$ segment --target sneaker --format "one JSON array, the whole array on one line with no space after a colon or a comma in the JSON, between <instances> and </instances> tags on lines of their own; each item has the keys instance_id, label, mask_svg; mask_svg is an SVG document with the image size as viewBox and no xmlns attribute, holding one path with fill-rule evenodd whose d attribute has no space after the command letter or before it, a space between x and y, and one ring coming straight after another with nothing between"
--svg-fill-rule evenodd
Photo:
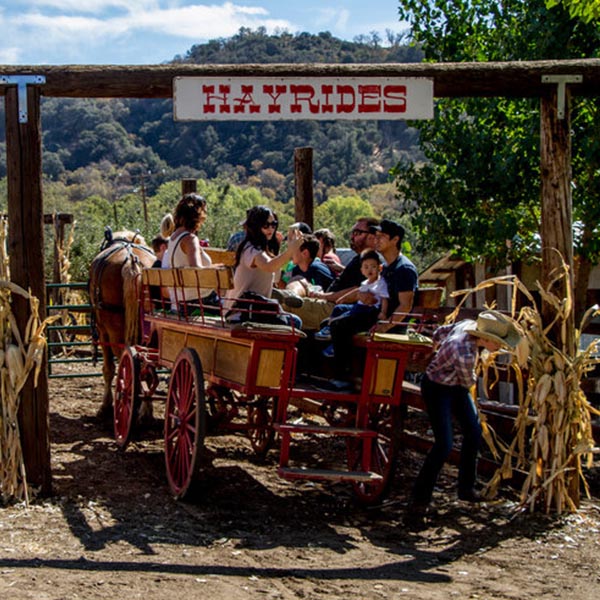
<instances>
[{"instance_id":1,"label":"sneaker","mask_svg":"<svg viewBox=\"0 0 600 600\"><path fill-rule=\"evenodd\" d=\"M303 303L303 299L296 294L288 290L276 288L273 288L271 296L272 298L277 300L280 304L288 306L293 308L297 308L301 307Z\"/></svg>"},{"instance_id":2,"label":"sneaker","mask_svg":"<svg viewBox=\"0 0 600 600\"><path fill-rule=\"evenodd\" d=\"M333 358L334 356L334 348L332 344L330 344L322 351L322 355L327 358Z\"/></svg>"},{"instance_id":3,"label":"sneaker","mask_svg":"<svg viewBox=\"0 0 600 600\"><path fill-rule=\"evenodd\" d=\"M332 390L341 392L344 391L353 391L354 387L352 382L344 380L333 379L329 381L329 385L330 385Z\"/></svg>"},{"instance_id":4,"label":"sneaker","mask_svg":"<svg viewBox=\"0 0 600 600\"><path fill-rule=\"evenodd\" d=\"M331 336L331 330L329 326L325 326L319 331L314 334L314 339L320 341L331 341L332 337Z\"/></svg>"},{"instance_id":5,"label":"sneaker","mask_svg":"<svg viewBox=\"0 0 600 600\"><path fill-rule=\"evenodd\" d=\"M283 302L284 298L284 294L282 290L278 288L274 287L271 294L271 298L276 300L281 303Z\"/></svg>"},{"instance_id":6,"label":"sneaker","mask_svg":"<svg viewBox=\"0 0 600 600\"><path fill-rule=\"evenodd\" d=\"M287 307L296 308L300 308L303 304L303 299L299 296L293 292L285 291L284 296L283 302Z\"/></svg>"},{"instance_id":7,"label":"sneaker","mask_svg":"<svg viewBox=\"0 0 600 600\"><path fill-rule=\"evenodd\" d=\"M418 501L413 499L409 503L407 509L407 514L414 517L424 517L430 513L430 507L429 503L425 502Z\"/></svg>"}]
</instances>

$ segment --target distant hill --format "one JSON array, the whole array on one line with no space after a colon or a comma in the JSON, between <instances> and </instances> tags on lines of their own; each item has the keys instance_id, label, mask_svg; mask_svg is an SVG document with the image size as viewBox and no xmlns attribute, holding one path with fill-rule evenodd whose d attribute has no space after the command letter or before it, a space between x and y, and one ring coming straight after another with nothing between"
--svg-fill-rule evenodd
<instances>
[{"instance_id":1,"label":"distant hill","mask_svg":"<svg viewBox=\"0 0 600 600\"><path fill-rule=\"evenodd\" d=\"M403 154L416 158L420 156L416 131L397 121L252 123L248 122L174 123L171 100L94 100L45 98L42 104L42 118L45 174L56 180L68 178L70 172L102 164L105 171L107 163L131 173L160 173L213 178L220 176L237 183L247 183L257 179L273 189L275 197L284 201L293 196L293 153L295 147L314 147L314 174L317 189L344 184L359 189L387 181L388 171ZM351 42L337 39L327 32L314 35L308 33L267 35L264 30L241 29L235 36L192 46L184 57L178 56L170 62L204 64L259 63L356 63L419 62L422 56L417 49L403 44L401 38L388 39L385 48L376 35L362 36ZM5 161L0 161L0 175L5 176ZM0 128L4 129L4 118L0 118ZM6 153L2 143L0 154Z\"/></svg>"}]
</instances>

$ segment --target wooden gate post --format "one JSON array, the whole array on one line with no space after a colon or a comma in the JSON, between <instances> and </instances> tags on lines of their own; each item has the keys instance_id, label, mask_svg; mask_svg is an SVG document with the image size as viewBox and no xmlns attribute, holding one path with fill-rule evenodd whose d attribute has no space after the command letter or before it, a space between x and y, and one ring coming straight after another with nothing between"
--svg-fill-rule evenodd
<instances>
[{"instance_id":1,"label":"wooden gate post","mask_svg":"<svg viewBox=\"0 0 600 600\"><path fill-rule=\"evenodd\" d=\"M307 223L313 229L314 215L313 178L313 150L309 147L305 148L296 148L294 152L295 182L295 217L296 221Z\"/></svg>"},{"instance_id":2,"label":"wooden gate post","mask_svg":"<svg viewBox=\"0 0 600 600\"><path fill-rule=\"evenodd\" d=\"M197 193L197 180L188 178L186 179L182 179L182 196L191 193Z\"/></svg>"},{"instance_id":3,"label":"wooden gate post","mask_svg":"<svg viewBox=\"0 0 600 600\"><path fill-rule=\"evenodd\" d=\"M573 299L573 244L572 221L571 170L571 150L569 96L568 87L565 91L564 106L558 106L558 93L555 85L549 85L547 93L541 97L541 207L542 277L542 285L546 288L549 284L552 271L561 266L563 259L569 268L569 278L566 284L571 287L569 291ZM567 352L574 356L574 307L566 323ZM542 305L542 315L546 324L555 315L548 305ZM553 291L563 298L567 291L564 287Z\"/></svg>"},{"instance_id":4,"label":"wooden gate post","mask_svg":"<svg viewBox=\"0 0 600 600\"><path fill-rule=\"evenodd\" d=\"M38 297L40 318L45 318L44 234L42 192L42 158L40 104L40 89L29 84L26 89L27 97L27 122L19 122L18 88L11 86L6 90L6 127L8 202L8 250L10 258L11 280ZM33 372L29 377L22 391L19 419L23 452L28 481L32 485L39 488L42 495L49 495L51 491L51 476L49 430L49 410L46 356L39 374L38 386L34 387ZM29 302L17 295L13 295L13 310L20 331L24 332L30 314Z\"/></svg>"}]
</instances>

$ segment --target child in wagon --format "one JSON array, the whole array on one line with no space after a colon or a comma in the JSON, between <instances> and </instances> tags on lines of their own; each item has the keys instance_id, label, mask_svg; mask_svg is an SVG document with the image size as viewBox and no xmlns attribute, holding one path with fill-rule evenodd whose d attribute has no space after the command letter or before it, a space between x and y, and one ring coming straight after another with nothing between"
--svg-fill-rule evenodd
<instances>
[{"instance_id":1,"label":"child in wagon","mask_svg":"<svg viewBox=\"0 0 600 600\"><path fill-rule=\"evenodd\" d=\"M374 249L366 249L360 255L360 270L365 279L361 282L360 286L349 291L339 299L324 327L315 334L315 339L334 342L323 351L324 356L329 357L335 356L335 338L337 325L343 320L352 319L352 324L355 332L366 331L372 327L378 320L387 318L389 295L386 282L381 276L382 264L380 255ZM376 303L368 305L358 300L360 292L370 292L376 299Z\"/></svg>"}]
</instances>

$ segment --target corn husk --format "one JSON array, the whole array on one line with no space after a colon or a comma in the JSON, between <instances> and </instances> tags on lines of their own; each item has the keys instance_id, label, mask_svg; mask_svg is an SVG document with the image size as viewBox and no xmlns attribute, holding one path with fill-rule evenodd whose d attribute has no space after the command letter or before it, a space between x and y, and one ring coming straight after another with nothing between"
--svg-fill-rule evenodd
<instances>
[{"instance_id":1,"label":"corn husk","mask_svg":"<svg viewBox=\"0 0 600 600\"><path fill-rule=\"evenodd\" d=\"M515 423L513 439L508 443L500 440L484 421L483 436L495 457L502 456L501 464L487 486L487 497L494 497L503 481L512 477L516 468L526 474L521 491L521 505L532 511L553 512L560 513L577 511L580 500L580 483L589 497L589 491L582 465L592 466L594 443L592 432L592 416L600 414L588 401L581 387L581 380L600 360L596 342L580 350L580 335L588 321L600 312L597 306L590 308L583 317L580 327L569 334L568 321L572 317L573 305L568 282L568 267L564 264L550 276L551 281L545 290L538 281L537 287L543 302L553 310L549 322L544 322L529 291L515 276L503 276L484 281L473 289L455 292L456 296L464 296L450 318L456 318L460 308L471 294L491 286L510 286L512 290L511 314L522 328L524 341L513 354L510 367L512 379L516 383L519 408ZM493 385L498 378L493 374L496 366L492 356L478 366L486 384ZM517 299L519 292L528 300L527 305L517 311ZM565 297L555 296L554 289L566 289Z\"/></svg>"},{"instance_id":2,"label":"corn husk","mask_svg":"<svg viewBox=\"0 0 600 600\"><path fill-rule=\"evenodd\" d=\"M6 248L7 223L5 218L0 218L0 497L3 502L18 501L29 502L31 492L28 486L21 445L21 441L17 416L20 403L20 392L33 369L36 386L42 364L46 345L44 334L45 327L53 318L47 319L42 323L39 317L39 301L27 291L10 281ZM30 306L30 316L24 332L20 332L11 309L12 294L17 294L29 300Z\"/></svg>"}]
</instances>

